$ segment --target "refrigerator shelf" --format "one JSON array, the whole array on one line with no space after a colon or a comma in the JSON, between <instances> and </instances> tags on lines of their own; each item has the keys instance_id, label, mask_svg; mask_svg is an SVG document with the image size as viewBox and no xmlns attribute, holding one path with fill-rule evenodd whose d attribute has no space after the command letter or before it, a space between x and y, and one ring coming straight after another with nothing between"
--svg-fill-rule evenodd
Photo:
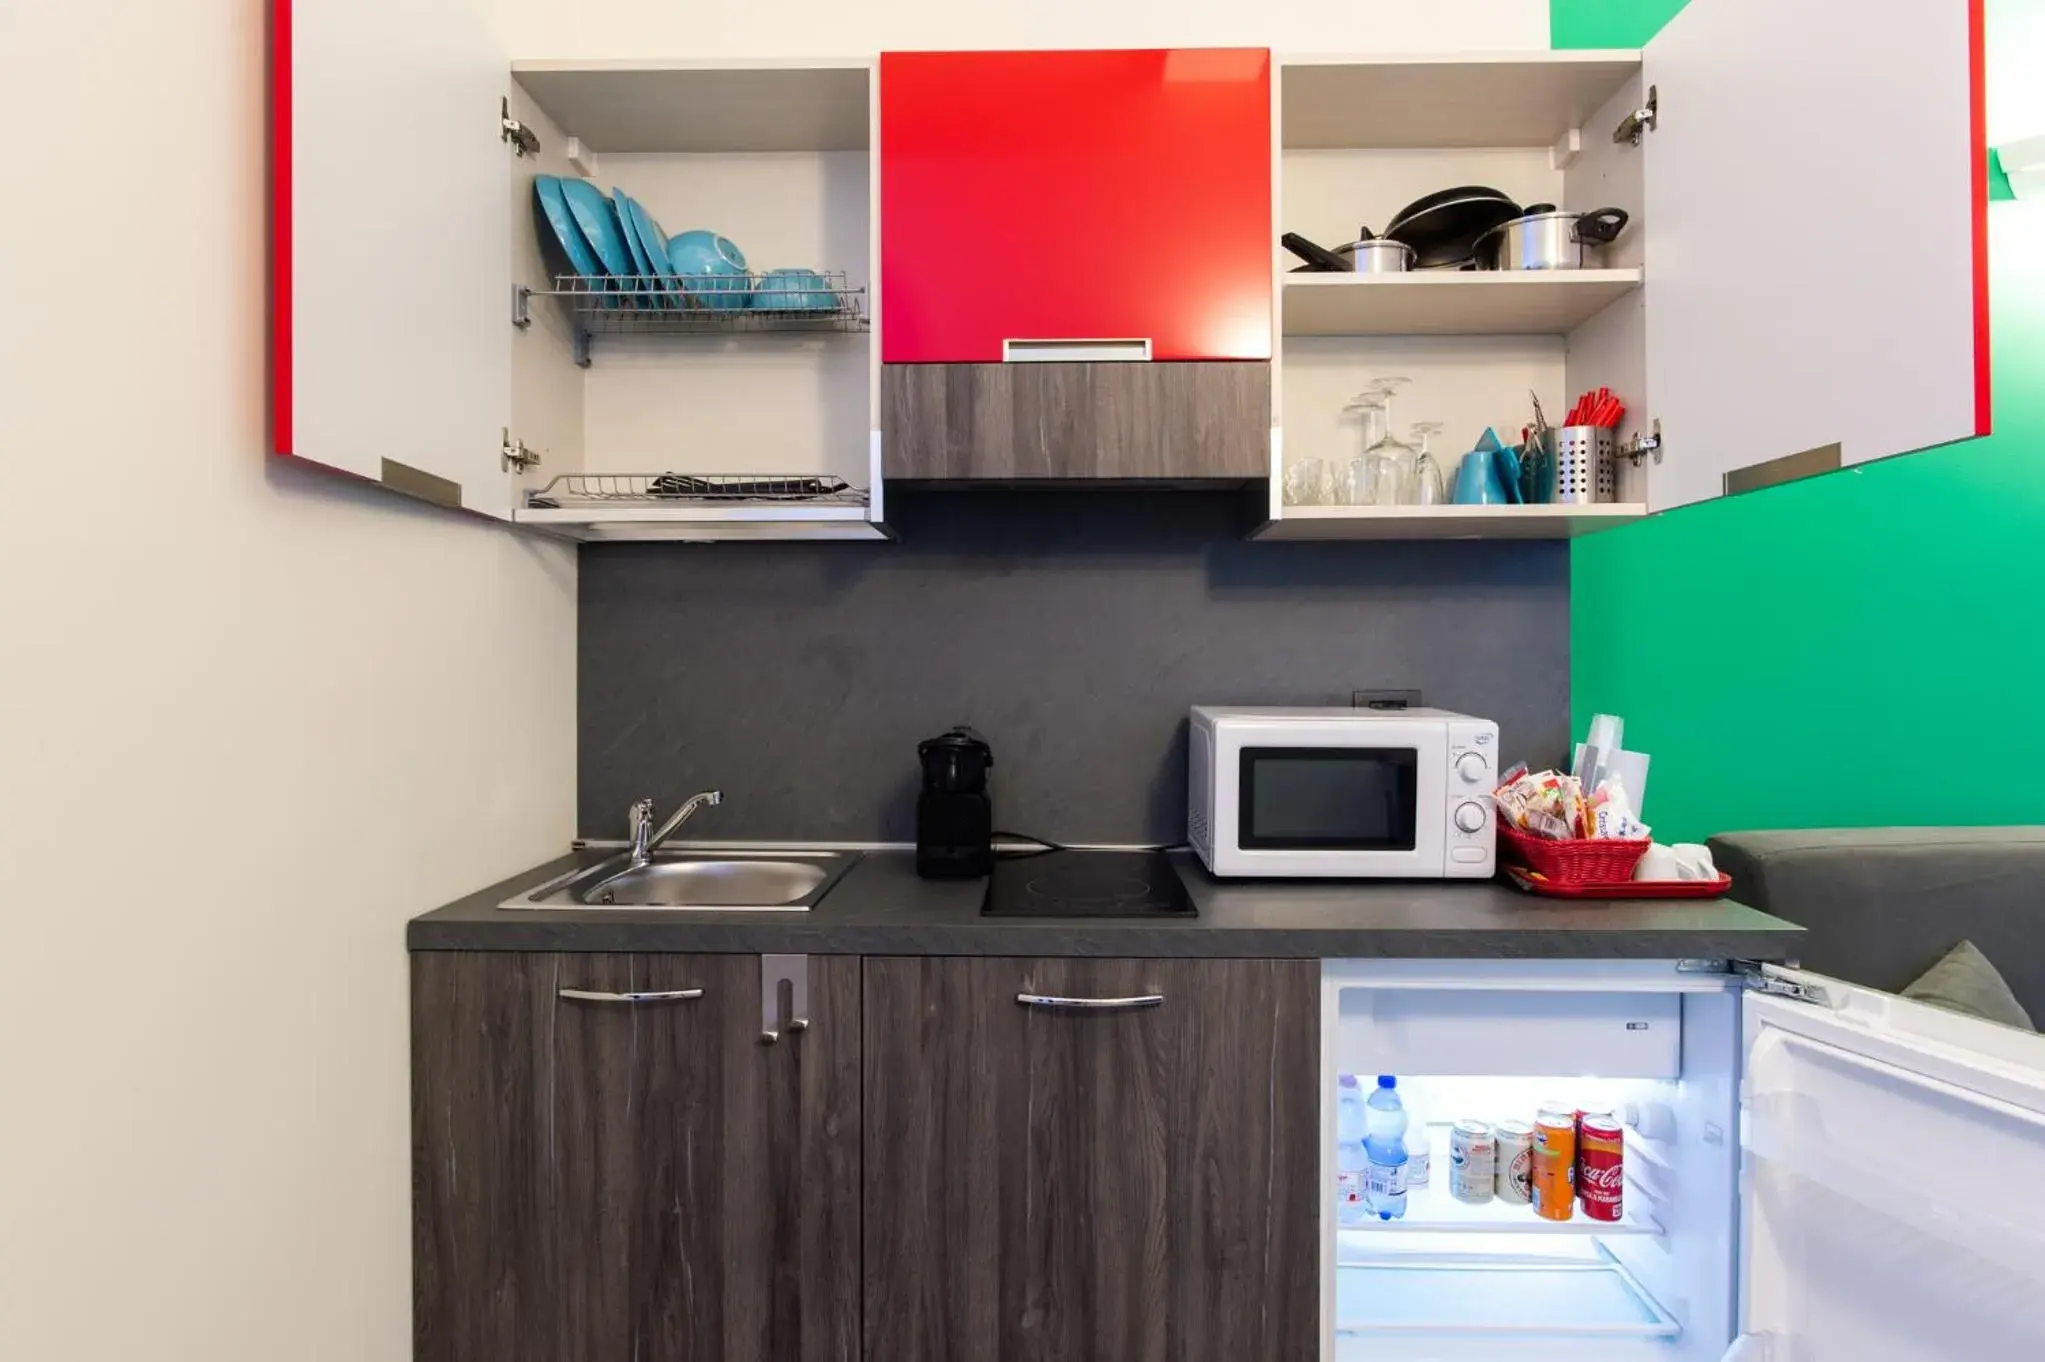
<instances>
[{"instance_id":1,"label":"refrigerator shelf","mask_svg":"<svg viewBox=\"0 0 2045 1362\"><path fill-rule=\"evenodd\" d=\"M1337 1334L1507 1334L1622 1339L1673 1339L1682 1327L1611 1254L1600 1248L1594 1256L1446 1254L1383 1254L1339 1265L1335 1274L1335 1327Z\"/></svg>"},{"instance_id":2,"label":"refrigerator shelf","mask_svg":"<svg viewBox=\"0 0 2045 1362\"><path fill-rule=\"evenodd\" d=\"M1429 1184L1409 1190L1407 1215L1394 1221L1371 1220L1357 1227L1338 1227L1338 1260L1348 1261L1370 1236L1384 1233L1453 1232L1547 1236L1584 1236L1661 1235L1664 1229L1646 1209L1646 1197L1629 1178L1623 1219L1618 1222L1595 1221L1583 1214L1580 1204L1571 1221L1552 1221L1537 1216L1530 1206L1497 1201L1479 1205L1456 1200L1449 1190L1449 1125L1429 1125L1432 1172Z\"/></svg>"}]
</instances>

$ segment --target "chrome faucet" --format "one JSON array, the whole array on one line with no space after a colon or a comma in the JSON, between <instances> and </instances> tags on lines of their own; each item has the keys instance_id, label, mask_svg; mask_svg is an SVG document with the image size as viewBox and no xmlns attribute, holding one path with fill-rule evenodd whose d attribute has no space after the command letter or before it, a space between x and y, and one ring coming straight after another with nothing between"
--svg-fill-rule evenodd
<instances>
[{"instance_id":1,"label":"chrome faucet","mask_svg":"<svg viewBox=\"0 0 2045 1362\"><path fill-rule=\"evenodd\" d=\"M722 800L722 791L710 790L693 795L658 829L654 831L655 804L651 798L644 798L634 802L628 809L628 828L631 842L629 865L634 868L646 865L654 852L702 807L719 805Z\"/></svg>"}]
</instances>

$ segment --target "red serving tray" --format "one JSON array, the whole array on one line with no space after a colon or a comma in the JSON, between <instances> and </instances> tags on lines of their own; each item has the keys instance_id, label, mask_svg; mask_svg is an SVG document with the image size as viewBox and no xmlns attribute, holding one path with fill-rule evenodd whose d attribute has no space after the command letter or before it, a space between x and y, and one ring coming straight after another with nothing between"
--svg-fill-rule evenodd
<instances>
[{"instance_id":1,"label":"red serving tray","mask_svg":"<svg viewBox=\"0 0 2045 1362\"><path fill-rule=\"evenodd\" d=\"M1733 882L1731 875L1721 873L1717 881L1626 881L1567 884L1546 880L1518 866L1508 864L1505 869L1512 882L1523 891L1547 897L1584 900L1706 899L1721 897L1729 891Z\"/></svg>"}]
</instances>

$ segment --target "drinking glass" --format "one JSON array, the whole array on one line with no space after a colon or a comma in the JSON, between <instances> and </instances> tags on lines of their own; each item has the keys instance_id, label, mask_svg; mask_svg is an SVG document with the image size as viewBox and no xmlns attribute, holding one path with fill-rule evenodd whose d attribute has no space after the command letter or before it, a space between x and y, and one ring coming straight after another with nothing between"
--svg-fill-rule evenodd
<instances>
[{"instance_id":1,"label":"drinking glass","mask_svg":"<svg viewBox=\"0 0 2045 1362\"><path fill-rule=\"evenodd\" d=\"M1328 486L1329 474L1326 462L1319 458L1306 458L1290 462L1286 470L1284 484L1284 501L1290 505L1327 505L1330 499Z\"/></svg>"},{"instance_id":2,"label":"drinking glass","mask_svg":"<svg viewBox=\"0 0 2045 1362\"><path fill-rule=\"evenodd\" d=\"M1427 506L1448 504L1450 500L1446 480L1438 462L1431 453L1431 439L1443 429L1443 423L1436 421L1414 422L1411 429L1418 451L1415 460L1413 477L1410 483L1412 504Z\"/></svg>"},{"instance_id":3,"label":"drinking glass","mask_svg":"<svg viewBox=\"0 0 2045 1362\"><path fill-rule=\"evenodd\" d=\"M1370 390L1376 393L1382 409L1382 421L1378 437L1366 447L1366 455L1373 460L1374 501L1379 505L1411 504L1415 499L1414 493L1418 448L1399 438L1394 432L1393 404L1397 394L1412 381L1402 375L1375 379Z\"/></svg>"}]
</instances>

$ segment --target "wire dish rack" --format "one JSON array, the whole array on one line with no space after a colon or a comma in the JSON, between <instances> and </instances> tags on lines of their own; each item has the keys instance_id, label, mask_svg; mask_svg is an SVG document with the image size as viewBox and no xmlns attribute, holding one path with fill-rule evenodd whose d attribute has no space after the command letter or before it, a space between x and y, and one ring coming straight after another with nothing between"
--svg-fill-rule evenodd
<instances>
[{"instance_id":1,"label":"wire dish rack","mask_svg":"<svg viewBox=\"0 0 2045 1362\"><path fill-rule=\"evenodd\" d=\"M703 335L774 332L859 332L870 328L865 287L850 287L845 271L806 272L799 274L661 275L619 276L558 275L552 289L517 288L514 297L514 324L522 328L530 324L530 300L535 296L556 298L576 330L577 363L587 365L590 336Z\"/></svg>"},{"instance_id":2,"label":"wire dish rack","mask_svg":"<svg viewBox=\"0 0 2045 1362\"><path fill-rule=\"evenodd\" d=\"M636 505L677 507L688 506L792 505L864 508L868 503L868 492L834 476L804 475L703 475L672 473L656 474L567 474L556 476L544 487L526 492L528 509L568 509Z\"/></svg>"}]
</instances>

